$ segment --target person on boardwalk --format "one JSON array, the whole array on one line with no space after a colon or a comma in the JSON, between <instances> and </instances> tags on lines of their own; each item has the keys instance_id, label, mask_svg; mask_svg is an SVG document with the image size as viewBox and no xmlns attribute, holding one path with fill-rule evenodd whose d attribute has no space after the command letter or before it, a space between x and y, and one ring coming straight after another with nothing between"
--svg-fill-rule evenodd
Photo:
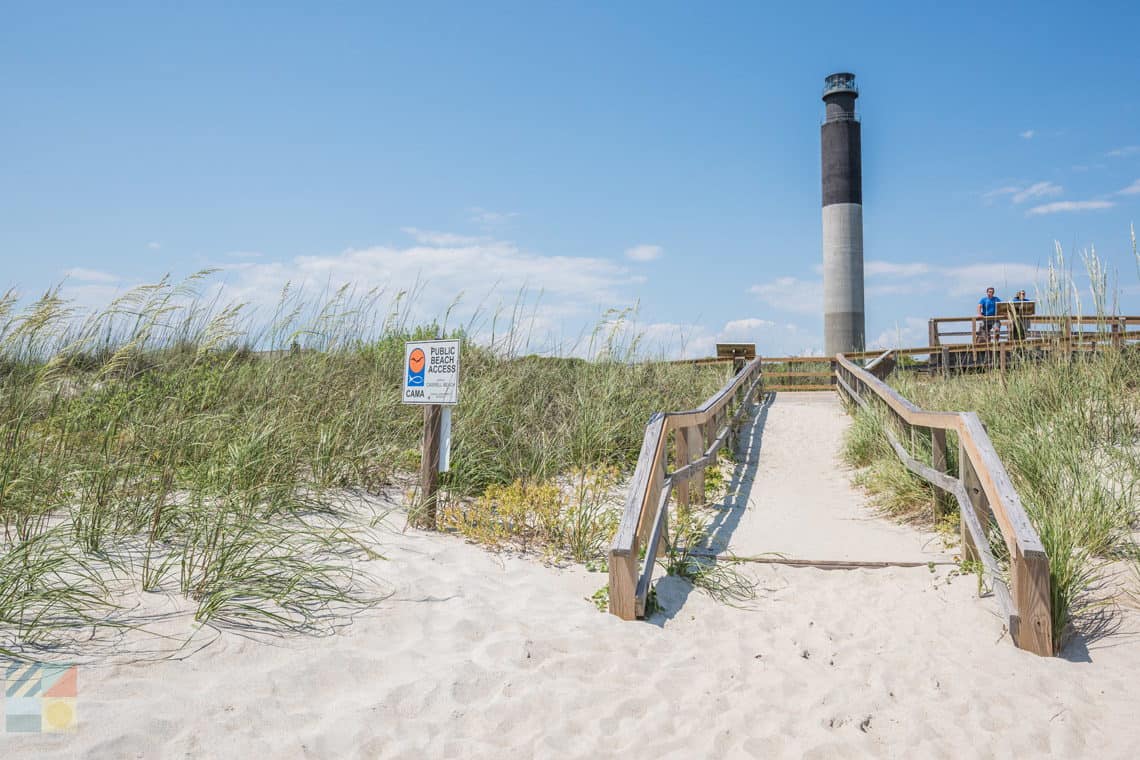
<instances>
[{"instance_id":1,"label":"person on boardwalk","mask_svg":"<svg viewBox=\"0 0 1140 760\"><path fill-rule=\"evenodd\" d=\"M992 339L996 341L1000 331L1000 322L997 316L997 304L1002 300L995 296L995 290L992 286L986 289L986 295L978 303L978 316L982 318L982 329L978 331L978 342L985 343Z\"/></svg>"},{"instance_id":2,"label":"person on boardwalk","mask_svg":"<svg viewBox=\"0 0 1140 760\"><path fill-rule=\"evenodd\" d=\"M1017 305L1010 310L1010 314L1012 319L1011 328L1011 340L1018 341L1024 340L1025 336L1024 324L1022 318L1026 314L1031 314L1032 312L1026 310L1023 304L1030 303L1030 299L1027 298L1025 290L1020 290L1016 292L1012 302Z\"/></svg>"}]
</instances>

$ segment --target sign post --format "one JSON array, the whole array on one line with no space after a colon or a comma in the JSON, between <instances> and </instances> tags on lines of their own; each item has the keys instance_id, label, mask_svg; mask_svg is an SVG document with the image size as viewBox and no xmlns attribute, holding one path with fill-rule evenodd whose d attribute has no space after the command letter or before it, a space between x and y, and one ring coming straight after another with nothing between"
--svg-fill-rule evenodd
<instances>
[{"instance_id":1,"label":"sign post","mask_svg":"<svg viewBox=\"0 0 1140 760\"><path fill-rule=\"evenodd\" d=\"M424 431L420 475L421 501L412 514L411 521L420 527L434 528L436 524L436 508L439 474L449 469L451 430L451 407L457 404L460 351L460 340L427 340L407 342L405 346L405 364L402 403L424 405Z\"/></svg>"}]
</instances>

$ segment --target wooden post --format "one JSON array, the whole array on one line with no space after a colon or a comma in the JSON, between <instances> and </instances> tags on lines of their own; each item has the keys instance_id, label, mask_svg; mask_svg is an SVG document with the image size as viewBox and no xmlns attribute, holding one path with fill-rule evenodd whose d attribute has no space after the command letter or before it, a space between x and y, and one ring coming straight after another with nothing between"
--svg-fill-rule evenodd
<instances>
[{"instance_id":1,"label":"wooden post","mask_svg":"<svg viewBox=\"0 0 1140 760\"><path fill-rule=\"evenodd\" d=\"M1050 575L1047 557L1042 553L1037 553L1032 556L1016 556L1011 561L1011 584L1017 615L1011 621L1011 636L1018 647L1042 656L1054 655L1052 635Z\"/></svg>"},{"instance_id":2,"label":"wooden post","mask_svg":"<svg viewBox=\"0 0 1140 760\"><path fill-rule=\"evenodd\" d=\"M732 424L732 412L734 403L738 401L741 392L739 387L734 393L730 401L723 407L724 421L728 428L728 432L725 441L725 446L730 453L734 454L736 450L737 438L737 430L736 425Z\"/></svg>"},{"instance_id":3,"label":"wooden post","mask_svg":"<svg viewBox=\"0 0 1140 760\"><path fill-rule=\"evenodd\" d=\"M637 558L638 549L635 545L633 553L619 553L614 551L610 552L608 565L609 575L609 608L611 613L624 620L634 620L636 615Z\"/></svg>"},{"instance_id":4,"label":"wooden post","mask_svg":"<svg viewBox=\"0 0 1140 760\"><path fill-rule=\"evenodd\" d=\"M935 319L931 318L928 322L928 346L935 347L940 346L937 324Z\"/></svg>"},{"instance_id":5,"label":"wooden post","mask_svg":"<svg viewBox=\"0 0 1140 760\"><path fill-rule=\"evenodd\" d=\"M979 335L978 330L977 317L973 317L971 320L972 346L973 352L973 361L975 365L977 362L977 353L978 337Z\"/></svg>"},{"instance_id":6,"label":"wooden post","mask_svg":"<svg viewBox=\"0 0 1140 760\"><path fill-rule=\"evenodd\" d=\"M959 469L960 477L968 499L969 505L974 511L983 530L989 525L988 500L966 449L960 441L959 446ZM963 518L960 522L961 538L964 552L969 559L976 561L980 559L975 544Z\"/></svg>"},{"instance_id":7,"label":"wooden post","mask_svg":"<svg viewBox=\"0 0 1140 760\"><path fill-rule=\"evenodd\" d=\"M644 510L641 515L637 531L637 547L646 546L653 530L658 504L665 481L665 469L664 464L665 450L662 450L660 459L650 475L648 486L646 493ZM662 534L662 541L658 548L659 557L664 555L664 534Z\"/></svg>"},{"instance_id":8,"label":"wooden post","mask_svg":"<svg viewBox=\"0 0 1140 760\"><path fill-rule=\"evenodd\" d=\"M942 372L944 377L949 377L950 367L950 359L949 348L946 346L941 346L941 358Z\"/></svg>"},{"instance_id":9,"label":"wooden post","mask_svg":"<svg viewBox=\"0 0 1140 760\"><path fill-rule=\"evenodd\" d=\"M707 447L705 443L707 436L705 432L706 425L686 428L685 435L689 450L689 461L694 461L702 456ZM705 481L704 468L700 468L699 472L690 480L693 504L705 504Z\"/></svg>"},{"instance_id":10,"label":"wooden post","mask_svg":"<svg viewBox=\"0 0 1140 760\"><path fill-rule=\"evenodd\" d=\"M944 473L948 471L946 430L937 428L931 428L932 467L936 470ZM940 489L935 489L933 508L935 520L939 519L944 513L944 503L945 497Z\"/></svg>"},{"instance_id":11,"label":"wooden post","mask_svg":"<svg viewBox=\"0 0 1140 760\"><path fill-rule=\"evenodd\" d=\"M442 409L440 405L431 404L424 407L424 433L422 449L420 476L421 500L411 521L417 527L434 530L437 524L438 466Z\"/></svg>"},{"instance_id":12,"label":"wooden post","mask_svg":"<svg viewBox=\"0 0 1140 760\"><path fill-rule=\"evenodd\" d=\"M683 427L675 430L674 435L674 470L679 470L691 463L688 435L690 427ZM690 497L692 480L690 479L679 484L674 490L679 509L687 509L690 504Z\"/></svg>"}]
</instances>

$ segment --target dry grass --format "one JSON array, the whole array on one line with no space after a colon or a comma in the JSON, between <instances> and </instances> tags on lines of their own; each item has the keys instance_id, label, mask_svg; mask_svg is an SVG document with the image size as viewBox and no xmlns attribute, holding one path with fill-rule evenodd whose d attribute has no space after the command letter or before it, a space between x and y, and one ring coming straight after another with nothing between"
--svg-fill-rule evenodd
<instances>
[{"instance_id":1,"label":"dry grass","mask_svg":"<svg viewBox=\"0 0 1140 760\"><path fill-rule=\"evenodd\" d=\"M723 369L637 361L636 345L611 330L598 334L592 360L516 356L523 339L500 331L481 343L464 330L411 326L399 303L385 305L377 293L356 297L344 290L313 306L285 293L271 320L258 321L240 307L201 302L194 295L202 280L137 288L102 312L80 317L56 292L22 308L14 293L0 298L0 590L0 647L10 650L38 643L48 647L53 633L79 629L101 619L114 598L102 580L109 572L145 590L178 593L193 601L200 622L269 630L307 630L320 625L334 609L369 603L357 570L360 561L376 556L375 540L345 508L345 491L376 491L418 464L422 412L399 404L405 339L453 335L464 343L461 402L454 414L453 470L442 481L447 492L488 505L542 497L544 484L569 471L608 472L628 468L636 458L645 419L659 408L684 408L706 397L723 382ZM555 526L541 506L534 515L511 515L530 525L521 535L577 558L592 556L610 517L586 496L560 503ZM494 538L501 529L473 521Z\"/></svg>"},{"instance_id":2,"label":"dry grass","mask_svg":"<svg viewBox=\"0 0 1140 760\"><path fill-rule=\"evenodd\" d=\"M1072 353L1059 347L1042 360L1039 356L1016 360L1009 372L932 378L897 372L889 380L902 394L924 409L976 411L982 420L1050 557L1054 645L1060 649L1074 632L1099 625L1104 597L1095 591L1104 586L1107 565L1121 559L1135 564L1140 556L1134 536L1140 521L1140 352L1136 348L1104 349L1108 342L1102 334L1099 341L1102 350L1093 354ZM860 469L858 481L889 514L919 520L931 514L932 487L906 470L886 441L883 419L878 413L859 409L845 442L845 457ZM1047 283L1037 295L1040 312L1062 317L1082 313L1080 295L1059 245L1047 271ZM1083 255L1095 315L1105 316L1118 299L1110 296L1106 269L1092 250ZM957 471L957 447L954 433L947 435L950 471ZM929 444L920 437L917 458L929 460ZM1140 267L1134 232L1131 241ZM992 541L995 550L1002 548L1001 541Z\"/></svg>"}]
</instances>

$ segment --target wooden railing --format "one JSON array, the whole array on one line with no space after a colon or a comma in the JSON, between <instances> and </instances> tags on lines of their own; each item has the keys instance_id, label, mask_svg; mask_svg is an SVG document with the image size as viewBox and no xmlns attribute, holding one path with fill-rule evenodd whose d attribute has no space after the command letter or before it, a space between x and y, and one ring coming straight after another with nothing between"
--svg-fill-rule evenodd
<instances>
[{"instance_id":1,"label":"wooden railing","mask_svg":"<svg viewBox=\"0 0 1140 760\"><path fill-rule=\"evenodd\" d=\"M957 500L961 517L962 544L970 557L980 562L990 582L1016 645L1040 655L1053 655L1049 562L1040 539L1032 525L979 417L974 412L932 412L918 408L867 369L860 368L844 355L836 355L838 389L855 403L868 408L877 401L886 411L889 420L884 429L896 454L909 470ZM991 549L986 530L992 516L998 527L1009 556L1009 584ZM955 433L958 439L958 475L947 472L947 431ZM931 460L929 464L916 458L918 435L930 436Z\"/></svg>"},{"instance_id":2,"label":"wooden railing","mask_svg":"<svg viewBox=\"0 0 1140 760\"><path fill-rule=\"evenodd\" d=\"M757 356L700 407L686 411L654 414L647 424L640 453L630 486L623 514L609 552L609 574L610 612L626 620L643 617L658 551L664 547L667 535L669 496L675 489L678 504L687 506L691 500L703 500L705 468L715 463L718 452L732 436L739 420L763 384L762 360ZM668 471L668 440L671 433L674 437L674 470ZM645 550L644 567L639 560L642 546Z\"/></svg>"},{"instance_id":3,"label":"wooden railing","mask_svg":"<svg viewBox=\"0 0 1140 760\"><path fill-rule=\"evenodd\" d=\"M1140 316L1053 315L1039 314L997 318L1000 342L1015 340L1076 342L1091 341L1116 345L1140 340ZM928 324L928 339L931 347L975 342L982 331L983 316L932 317Z\"/></svg>"},{"instance_id":4,"label":"wooden railing","mask_svg":"<svg viewBox=\"0 0 1140 760\"><path fill-rule=\"evenodd\" d=\"M821 356L811 357L763 357L766 390L775 392L784 391L819 391L834 390L834 363L828 358Z\"/></svg>"}]
</instances>

